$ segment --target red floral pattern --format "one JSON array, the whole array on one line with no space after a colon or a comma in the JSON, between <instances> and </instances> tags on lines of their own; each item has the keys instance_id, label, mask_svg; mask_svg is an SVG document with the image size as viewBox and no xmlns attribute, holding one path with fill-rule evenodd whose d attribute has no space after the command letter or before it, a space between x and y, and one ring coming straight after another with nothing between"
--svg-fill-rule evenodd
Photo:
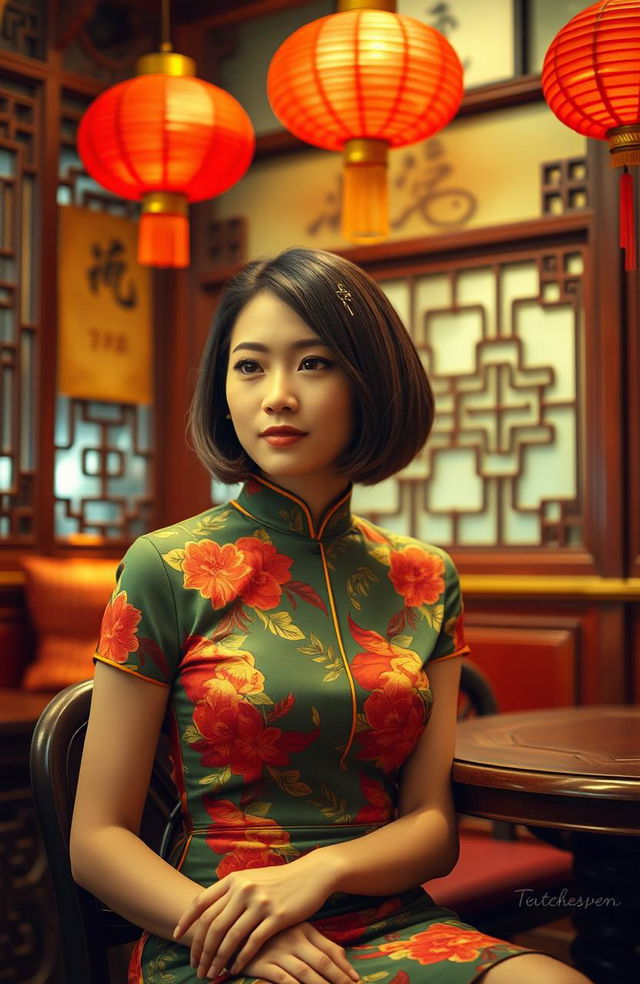
<instances>
[{"instance_id":1,"label":"red floral pattern","mask_svg":"<svg viewBox=\"0 0 640 984\"><path fill-rule=\"evenodd\" d=\"M392 551L390 555L390 570L388 575L396 591L403 596L406 605L416 607L424 604L431 605L438 601L444 591L444 563L440 556L428 552L416 546L410 546L400 550Z\"/></svg>"},{"instance_id":2,"label":"red floral pattern","mask_svg":"<svg viewBox=\"0 0 640 984\"><path fill-rule=\"evenodd\" d=\"M229 800L219 800L207 795L204 799L207 811L213 822L206 835L207 844L211 850L224 857L215 870L220 879L233 871L282 864L286 863L286 858L277 849L292 850L290 834L271 819L254 816L241 810Z\"/></svg>"},{"instance_id":3,"label":"red floral pattern","mask_svg":"<svg viewBox=\"0 0 640 984\"><path fill-rule=\"evenodd\" d=\"M376 824L381 825L393 819L394 809L394 804L384 785L370 778L363 772L360 776L360 785L364 799L368 804L360 808L354 818L354 822L360 824Z\"/></svg>"},{"instance_id":4,"label":"red floral pattern","mask_svg":"<svg viewBox=\"0 0 640 984\"><path fill-rule=\"evenodd\" d=\"M291 752L303 750L316 738L317 729L306 734L293 731L284 732L281 728L266 725L261 713L249 702L241 699L231 684L226 681L219 681L194 708L193 721L202 738L191 745L201 754L202 765L221 768L227 766L233 774L240 775L246 783L258 778L266 766L275 767L289 765Z\"/></svg>"},{"instance_id":5,"label":"red floral pattern","mask_svg":"<svg viewBox=\"0 0 640 984\"><path fill-rule=\"evenodd\" d=\"M236 545L242 552L250 568L251 573L243 584L240 594L243 602L252 607L267 611L279 604L282 593L281 586L291 580L290 568L293 562L292 558L278 552L272 544L254 537L242 537L236 541Z\"/></svg>"},{"instance_id":6,"label":"red floral pattern","mask_svg":"<svg viewBox=\"0 0 640 984\"><path fill-rule=\"evenodd\" d=\"M423 931L412 935L406 940L393 941L380 944L376 951L366 955L370 957L385 954L394 959L412 959L423 965L434 964L446 960L458 963L475 961L479 956L483 948L501 944L503 941L470 928L464 928L452 923L439 923L435 922Z\"/></svg>"},{"instance_id":7,"label":"red floral pattern","mask_svg":"<svg viewBox=\"0 0 640 984\"><path fill-rule=\"evenodd\" d=\"M137 651L139 647L139 641L137 637L137 628L142 612L127 601L127 592L123 590L116 594L107 606L103 616L97 652L106 659L110 659L120 664L127 662L128 655Z\"/></svg>"},{"instance_id":8,"label":"red floral pattern","mask_svg":"<svg viewBox=\"0 0 640 984\"><path fill-rule=\"evenodd\" d=\"M210 599L213 609L220 609L237 597L251 573L251 567L246 561L242 552L232 543L219 544L212 540L186 543L182 566L184 577L184 588L197 589L203 598Z\"/></svg>"},{"instance_id":9,"label":"red floral pattern","mask_svg":"<svg viewBox=\"0 0 640 984\"><path fill-rule=\"evenodd\" d=\"M366 651L356 654L352 663L352 671L355 678L363 689L372 690L390 683L401 685L408 682L412 687L428 689L429 681L420 657L416 652L391 643L375 631L362 629L348 616L348 622L351 634L355 641L364 646Z\"/></svg>"},{"instance_id":10,"label":"red floral pattern","mask_svg":"<svg viewBox=\"0 0 640 984\"><path fill-rule=\"evenodd\" d=\"M424 705L419 695L413 690L398 683L390 683L383 689L373 691L364 702L364 711L370 730L363 732L360 736L359 758L371 759L385 772L389 772L400 767L413 750L425 726L425 716Z\"/></svg>"},{"instance_id":11,"label":"red floral pattern","mask_svg":"<svg viewBox=\"0 0 640 984\"><path fill-rule=\"evenodd\" d=\"M183 661L183 684L186 692L193 703L205 698L208 691L215 689L222 690L221 681L231 685L237 695L255 694L264 692L265 677L255 666L255 658L250 652L242 650L231 651L203 636L191 636L186 640Z\"/></svg>"}]
</instances>

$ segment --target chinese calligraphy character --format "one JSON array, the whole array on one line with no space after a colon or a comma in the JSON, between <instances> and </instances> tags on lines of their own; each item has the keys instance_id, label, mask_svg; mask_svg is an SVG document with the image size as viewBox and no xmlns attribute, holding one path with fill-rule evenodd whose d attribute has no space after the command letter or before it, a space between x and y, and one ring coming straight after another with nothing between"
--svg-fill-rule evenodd
<instances>
[{"instance_id":1,"label":"chinese calligraphy character","mask_svg":"<svg viewBox=\"0 0 640 984\"><path fill-rule=\"evenodd\" d=\"M126 274L127 264L125 257L125 246L118 240L112 239L109 247L105 249L97 243L92 243L91 249L95 262L87 271L87 277L92 293L98 293L101 286L112 289L114 300L124 308L134 308L137 303L137 293L135 283L130 280L126 294L123 289L123 278Z\"/></svg>"},{"instance_id":2,"label":"chinese calligraphy character","mask_svg":"<svg viewBox=\"0 0 640 984\"><path fill-rule=\"evenodd\" d=\"M342 186L342 176L338 174L336 190L326 193L323 209L317 217L310 223L306 226L306 232L312 236L318 233L322 227L326 224L328 228L335 231L339 228L340 224L341 208Z\"/></svg>"},{"instance_id":3,"label":"chinese calligraphy character","mask_svg":"<svg viewBox=\"0 0 640 984\"><path fill-rule=\"evenodd\" d=\"M441 2L433 4L426 12L427 17L432 19L430 22L432 26L446 36L450 30L453 30L459 26L458 19L450 12L450 3L446 2Z\"/></svg>"},{"instance_id":4,"label":"chinese calligraphy character","mask_svg":"<svg viewBox=\"0 0 640 984\"><path fill-rule=\"evenodd\" d=\"M452 165L445 159L445 149L442 141L434 138L424 143L424 161L419 163L416 154L410 152L404 158L401 172L395 179L395 187L407 192L405 206L391 221L391 228L396 229L401 228L411 215L418 213L426 223L441 227L462 225L469 220L476 210L477 204L474 194L463 188L443 188L439 187L452 171Z\"/></svg>"}]
</instances>

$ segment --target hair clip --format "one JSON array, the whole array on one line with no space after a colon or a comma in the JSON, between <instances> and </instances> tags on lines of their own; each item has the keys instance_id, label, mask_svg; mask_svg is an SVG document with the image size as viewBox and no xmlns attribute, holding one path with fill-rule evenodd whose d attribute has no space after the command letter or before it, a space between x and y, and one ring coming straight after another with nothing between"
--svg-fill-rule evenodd
<instances>
[{"instance_id":1,"label":"hair clip","mask_svg":"<svg viewBox=\"0 0 640 984\"><path fill-rule=\"evenodd\" d=\"M350 306L350 302L352 301L352 296L350 291L342 283L338 283L336 291L337 295L342 302L344 306L351 316L354 316L354 312Z\"/></svg>"}]
</instances>

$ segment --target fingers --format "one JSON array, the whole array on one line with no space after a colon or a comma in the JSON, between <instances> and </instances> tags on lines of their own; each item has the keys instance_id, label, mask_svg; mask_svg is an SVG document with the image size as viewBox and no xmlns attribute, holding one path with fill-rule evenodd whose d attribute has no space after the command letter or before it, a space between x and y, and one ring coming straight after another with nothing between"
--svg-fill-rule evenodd
<instances>
[{"instance_id":1,"label":"fingers","mask_svg":"<svg viewBox=\"0 0 640 984\"><path fill-rule=\"evenodd\" d=\"M229 932L220 947L216 958L212 965L216 967L225 966L224 961L227 956L229 960L238 947L243 943L229 969L233 974L237 973L257 954L261 947L277 933L282 928L282 924L275 915L265 918L259 914L253 917L253 924L249 922L249 910L244 917L234 926L233 933Z\"/></svg>"},{"instance_id":2,"label":"fingers","mask_svg":"<svg viewBox=\"0 0 640 984\"><path fill-rule=\"evenodd\" d=\"M339 973L340 980L336 980L335 975L328 978L336 984L343 984L345 974L355 982L361 980L358 972L350 963L343 948L325 937L310 924L308 936L312 946L318 954L322 954L324 958L328 959L332 965L336 967ZM324 964L319 967L314 963L315 968L319 973L324 974L323 967L331 971L331 967Z\"/></svg>"},{"instance_id":3,"label":"fingers","mask_svg":"<svg viewBox=\"0 0 640 984\"><path fill-rule=\"evenodd\" d=\"M207 976L214 977L225 967L229 967L233 955L256 925L260 918L258 914L249 910L243 910L242 904L238 902L234 905L228 904L222 912L217 908L202 914L202 929L197 929L191 945L191 963L200 978Z\"/></svg>"},{"instance_id":4,"label":"fingers","mask_svg":"<svg viewBox=\"0 0 640 984\"><path fill-rule=\"evenodd\" d=\"M280 984L352 984L360 978L349 962L342 947L323 936L309 924L303 923L280 932L272 937L261 949L255 958L248 961L242 969L246 973Z\"/></svg>"},{"instance_id":5,"label":"fingers","mask_svg":"<svg viewBox=\"0 0 640 984\"><path fill-rule=\"evenodd\" d=\"M351 981L352 977L346 977L344 971L337 966L330 957L316 950L312 955L311 951L304 959L293 955L289 956L283 956L280 962L281 967L300 984L346 984Z\"/></svg>"},{"instance_id":6,"label":"fingers","mask_svg":"<svg viewBox=\"0 0 640 984\"><path fill-rule=\"evenodd\" d=\"M222 880L214 884L195 897L190 905L181 916L174 930L173 935L173 939L179 939L196 920L213 904L224 896L228 890L229 885Z\"/></svg>"}]
</instances>

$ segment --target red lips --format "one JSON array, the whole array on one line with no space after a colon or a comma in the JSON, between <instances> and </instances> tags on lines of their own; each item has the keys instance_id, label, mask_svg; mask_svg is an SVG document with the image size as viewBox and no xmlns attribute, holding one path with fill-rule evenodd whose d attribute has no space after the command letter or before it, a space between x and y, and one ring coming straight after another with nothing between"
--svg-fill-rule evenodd
<instances>
[{"instance_id":1,"label":"red lips","mask_svg":"<svg viewBox=\"0 0 640 984\"><path fill-rule=\"evenodd\" d=\"M288 425L284 426L273 426L266 429L262 432L260 436L276 435L277 436L303 436L307 433Z\"/></svg>"}]
</instances>

